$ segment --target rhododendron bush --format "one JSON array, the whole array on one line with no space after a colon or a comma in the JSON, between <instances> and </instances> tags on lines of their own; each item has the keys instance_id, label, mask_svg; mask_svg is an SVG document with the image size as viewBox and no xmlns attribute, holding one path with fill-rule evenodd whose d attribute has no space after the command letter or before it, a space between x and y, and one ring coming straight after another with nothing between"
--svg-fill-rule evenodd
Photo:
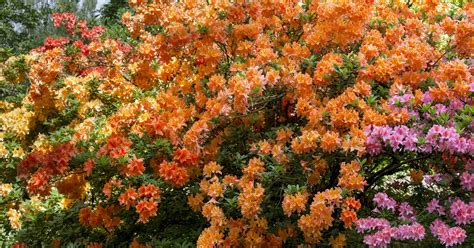
<instances>
[{"instance_id":1,"label":"rhododendron bush","mask_svg":"<svg viewBox=\"0 0 474 248\"><path fill-rule=\"evenodd\" d=\"M133 10L121 16L126 33L116 34L104 27L90 25L68 13L53 14L54 25L67 31L69 37L49 37L43 45L26 55L10 59L2 65L3 79L12 87L27 82L28 88L23 98L7 97L1 102L0 185L0 244L15 247L188 247L303 247L326 246L338 247L437 246L474 246L474 171L473 104L474 3L446 3L435 0L410 2L394 1L152 1L128 0Z\"/></svg>"}]
</instances>

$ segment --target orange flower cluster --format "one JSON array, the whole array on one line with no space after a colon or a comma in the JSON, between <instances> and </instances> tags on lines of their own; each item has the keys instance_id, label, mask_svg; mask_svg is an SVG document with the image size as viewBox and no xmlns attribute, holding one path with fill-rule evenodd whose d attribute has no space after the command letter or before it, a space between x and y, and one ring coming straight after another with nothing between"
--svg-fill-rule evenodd
<instances>
[{"instance_id":1,"label":"orange flower cluster","mask_svg":"<svg viewBox=\"0 0 474 248\"><path fill-rule=\"evenodd\" d=\"M175 162L169 162L165 161L160 164L159 169L159 174L161 178L167 182L177 187L181 187L185 185L188 181L189 180L189 176L187 171L185 168L181 167Z\"/></svg>"},{"instance_id":2,"label":"orange flower cluster","mask_svg":"<svg viewBox=\"0 0 474 248\"><path fill-rule=\"evenodd\" d=\"M306 209L306 205L308 198L308 194L305 192L299 192L293 195L287 194L284 195L284 196L282 204L283 212L289 217L292 213L296 212L300 214L300 213Z\"/></svg>"},{"instance_id":3,"label":"orange flower cluster","mask_svg":"<svg viewBox=\"0 0 474 248\"><path fill-rule=\"evenodd\" d=\"M138 159L135 157L131 159L123 170L125 175L128 176L137 176L141 175L144 171L145 169L143 161L143 159Z\"/></svg>"},{"instance_id":4,"label":"orange flower cluster","mask_svg":"<svg viewBox=\"0 0 474 248\"><path fill-rule=\"evenodd\" d=\"M97 204L80 210L80 223L92 227L104 226L111 230L121 223L116 214L119 208L134 209L139 215L139 222L146 223L157 214L159 204L168 204L165 195L178 191L188 196L187 201L192 210L201 213L210 224L197 239L197 247L234 246L257 247L282 247L289 237L304 235L306 244L317 245L336 221L351 229L361 205L352 195L366 186L359 159L367 155L365 129L370 125L398 125L407 123L413 115L409 108L394 108L386 97L412 92L415 106L422 106L427 91L435 103L447 102L454 97L469 99L472 69L468 62L473 50L473 3L449 12L444 4L433 1L412 8L399 1L203 1L155 1L129 0L132 11L123 14L122 20L133 41L129 44L109 38L106 31L103 38L93 37L72 43L65 39L55 40L57 44L32 52L28 57L30 88L23 102L0 117L6 131L15 133L20 149L14 151L0 143L1 158L28 151L17 167L19 179L29 179L26 187L29 193L47 195L54 179L59 192L72 199L82 199L88 182L92 192L103 192L100 202L84 200L86 204ZM73 141L58 145L55 131L74 130ZM274 209L276 204L288 218L263 218L262 209ZM290 185L304 186L304 191L283 195L275 190ZM345 236L330 237L330 243L335 247L345 246ZM73 103L79 107L71 120L63 115ZM46 131L47 142L35 134ZM69 57L72 46L82 50ZM56 126L43 129L50 123L61 123ZM71 163L76 155L81 164ZM164 194L148 180L162 187ZM419 182L420 173L411 173ZM0 130L0 138L9 137ZM85 174L69 176L68 172Z\"/></svg>"},{"instance_id":5,"label":"orange flower cluster","mask_svg":"<svg viewBox=\"0 0 474 248\"><path fill-rule=\"evenodd\" d=\"M332 53L327 53L329 54L324 55L317 65L314 74L313 79L315 84L320 87L327 86L328 83L331 82L331 76L334 72L334 67L342 65L343 61L341 55Z\"/></svg>"},{"instance_id":6,"label":"orange flower cluster","mask_svg":"<svg viewBox=\"0 0 474 248\"><path fill-rule=\"evenodd\" d=\"M360 166L358 162L354 161L349 162L351 163L342 163L341 165L339 181L338 185L349 190L354 190L363 191L364 187L366 183L364 179L364 177L359 174L360 170Z\"/></svg>"},{"instance_id":7,"label":"orange flower cluster","mask_svg":"<svg viewBox=\"0 0 474 248\"><path fill-rule=\"evenodd\" d=\"M347 1L337 1L333 2L325 1L312 1L309 8L310 12L318 15L314 23L308 23L305 27L305 39L312 48L319 49L326 47L328 45L337 45L344 47L353 42L361 38L364 33L365 24L370 17L373 1L361 1L357 2Z\"/></svg>"},{"instance_id":8,"label":"orange flower cluster","mask_svg":"<svg viewBox=\"0 0 474 248\"><path fill-rule=\"evenodd\" d=\"M77 152L76 147L70 142L58 145L51 151L46 153L38 151L31 152L19 163L17 170L17 174L19 178L23 178L27 177L32 169L37 169L31 176L28 182L27 189L30 194L39 194L43 195L48 194L50 189L49 180L53 175L63 175L69 170L69 162Z\"/></svg>"},{"instance_id":9,"label":"orange flower cluster","mask_svg":"<svg viewBox=\"0 0 474 248\"><path fill-rule=\"evenodd\" d=\"M131 207L135 207L136 211L139 215L139 218L138 222L147 223L150 218L157 215L157 208L158 204L161 200L160 193L160 189L152 184L147 185L143 185L138 188L138 192L133 188L129 188L120 195L118 199L120 205L124 206L127 210Z\"/></svg>"},{"instance_id":10,"label":"orange flower cluster","mask_svg":"<svg viewBox=\"0 0 474 248\"><path fill-rule=\"evenodd\" d=\"M73 174L64 178L55 185L59 193L63 194L64 195L69 199L81 199L85 197L87 188L87 181L86 181L84 176L79 174Z\"/></svg>"},{"instance_id":11,"label":"orange flower cluster","mask_svg":"<svg viewBox=\"0 0 474 248\"><path fill-rule=\"evenodd\" d=\"M95 211L88 207L86 208L81 208L79 212L79 220L82 225L87 226L94 228L101 226L105 228L109 231L113 231L121 222L121 219L115 215L121 210L117 205L111 205L104 208L102 205L98 205Z\"/></svg>"},{"instance_id":12,"label":"orange flower cluster","mask_svg":"<svg viewBox=\"0 0 474 248\"><path fill-rule=\"evenodd\" d=\"M261 209L260 205L263 199L264 193L264 188L259 184L254 185L254 184L250 182L243 185L241 182L242 191L238 198L238 204L241 209L241 212L243 216L249 219L256 218L259 213Z\"/></svg>"},{"instance_id":13,"label":"orange flower cluster","mask_svg":"<svg viewBox=\"0 0 474 248\"><path fill-rule=\"evenodd\" d=\"M156 216L157 214L157 207L158 203L156 201L148 200L143 200L139 202L138 202L136 206L136 211L139 215L139 219L138 222L147 223L151 217Z\"/></svg>"},{"instance_id":14,"label":"orange flower cluster","mask_svg":"<svg viewBox=\"0 0 474 248\"><path fill-rule=\"evenodd\" d=\"M304 234L305 240L309 243L315 244L319 242L322 238L322 232L327 229L332 225L333 219L332 215L334 211L334 205L339 204L342 198L341 193L341 189L330 189L323 192L319 193L314 196L312 204L310 206L310 213L305 215L301 216L298 221L298 226Z\"/></svg>"},{"instance_id":15,"label":"orange flower cluster","mask_svg":"<svg viewBox=\"0 0 474 248\"><path fill-rule=\"evenodd\" d=\"M343 208L340 215L340 220L344 222L344 226L347 228L351 228L353 223L358 220L357 219L357 215L356 211L360 209L361 208L361 204L358 200L353 197L349 197L344 200Z\"/></svg>"},{"instance_id":16,"label":"orange flower cluster","mask_svg":"<svg viewBox=\"0 0 474 248\"><path fill-rule=\"evenodd\" d=\"M109 156L114 159L117 159L125 155L130 149L131 144L132 146L132 142L128 140L125 136L117 134L111 136L107 138L107 143L102 147L100 149L98 153L99 156L105 156L105 155Z\"/></svg>"}]
</instances>

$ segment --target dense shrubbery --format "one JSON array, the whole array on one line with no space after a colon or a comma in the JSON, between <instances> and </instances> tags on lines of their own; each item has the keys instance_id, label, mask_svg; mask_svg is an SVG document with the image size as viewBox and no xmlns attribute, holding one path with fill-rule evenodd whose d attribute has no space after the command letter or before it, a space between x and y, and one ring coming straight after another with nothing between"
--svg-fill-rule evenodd
<instances>
[{"instance_id":1,"label":"dense shrubbery","mask_svg":"<svg viewBox=\"0 0 474 248\"><path fill-rule=\"evenodd\" d=\"M45 43L28 54L11 58L2 65L0 169L0 245L19 247L123 247L222 247L368 246L373 247L421 245L426 246L473 246L474 214L474 167L472 55L474 47L474 5L428 2L424 4L374 1L254 1L250 3L219 1L182 1L178 2L129 0L132 10L121 17L126 29L91 26L70 13L54 14L54 25L65 27L68 37L46 39Z\"/></svg>"}]
</instances>

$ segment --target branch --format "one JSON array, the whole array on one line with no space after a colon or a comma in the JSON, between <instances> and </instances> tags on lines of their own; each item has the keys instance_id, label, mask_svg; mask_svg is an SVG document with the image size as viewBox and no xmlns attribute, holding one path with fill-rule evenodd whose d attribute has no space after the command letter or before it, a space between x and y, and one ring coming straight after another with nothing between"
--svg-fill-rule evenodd
<instances>
[{"instance_id":1,"label":"branch","mask_svg":"<svg viewBox=\"0 0 474 248\"><path fill-rule=\"evenodd\" d=\"M369 188L374 185L374 183L378 181L381 178L387 175L390 175L394 173L402 170L406 168L407 167L402 167L403 165L421 160L428 158L431 155L425 155L425 156L409 159L404 161L398 162L398 160L394 159L390 165L378 171L367 179L368 184L367 188Z\"/></svg>"}]
</instances>

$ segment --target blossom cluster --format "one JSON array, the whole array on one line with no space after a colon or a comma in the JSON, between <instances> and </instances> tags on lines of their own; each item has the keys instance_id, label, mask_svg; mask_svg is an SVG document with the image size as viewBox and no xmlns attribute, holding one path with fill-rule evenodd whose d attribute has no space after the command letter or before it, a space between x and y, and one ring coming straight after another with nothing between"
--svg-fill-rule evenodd
<instances>
[{"instance_id":1,"label":"blossom cluster","mask_svg":"<svg viewBox=\"0 0 474 248\"><path fill-rule=\"evenodd\" d=\"M356 223L356 230L360 233L371 231L376 231L364 237L364 243L372 247L387 247L391 242L391 240L400 240L411 239L417 241L424 240L427 227L417 222L415 209L406 202L399 203L384 193L377 193L373 200L376 206L375 213L385 209L398 216L399 220L403 221L407 221L411 224L403 224L395 227L391 226L390 221L385 218L377 218L371 217L359 219ZM451 203L450 210L448 215L438 199L433 199L427 206L426 211L438 217L442 216L453 219L457 225L468 225L474 222L474 202L472 201L467 205L463 200L458 199ZM466 231L460 226L450 227L437 217L429 226L430 232L444 245L448 247L463 243L467 236Z\"/></svg>"},{"instance_id":2,"label":"blossom cluster","mask_svg":"<svg viewBox=\"0 0 474 248\"><path fill-rule=\"evenodd\" d=\"M17 247L68 243L71 237L81 237L80 245L92 247L124 246L139 247L183 238L199 247L247 247L348 246L357 237L370 247L386 247L394 241L425 244L429 232L444 245L469 244L473 218L472 194L474 169L472 157L474 149L472 110L473 97L472 68L474 3L450 4L440 1L409 4L399 1L147 1L129 0L131 10L122 15L123 26L111 29L89 25L70 13L53 14L54 26L65 26L68 37L47 38L44 45L25 56L25 83L28 87L23 100L2 105L0 116L0 174L4 183L15 185L1 190L11 211L0 213L13 224L5 228ZM40 214L26 211L19 216L16 205L38 195L41 201L57 205ZM77 229L58 230L56 216L65 216L64 224L75 224ZM49 228L54 237L30 238L29 233ZM410 178L405 184L389 182L388 176ZM409 190L417 193L416 201Z\"/></svg>"}]
</instances>

